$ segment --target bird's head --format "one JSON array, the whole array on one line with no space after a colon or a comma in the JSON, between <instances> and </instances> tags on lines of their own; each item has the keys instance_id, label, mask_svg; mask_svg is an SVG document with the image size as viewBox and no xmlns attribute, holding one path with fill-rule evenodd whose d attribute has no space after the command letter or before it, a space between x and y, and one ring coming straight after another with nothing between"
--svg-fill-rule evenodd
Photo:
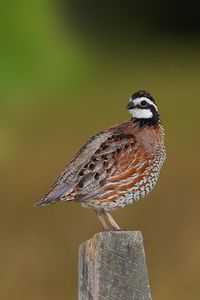
<instances>
[{"instance_id":1,"label":"bird's head","mask_svg":"<svg viewBox=\"0 0 200 300\"><path fill-rule=\"evenodd\" d=\"M159 123L160 119L158 109L153 98L147 91L143 90L139 90L138 92L134 93L131 97L129 102L127 106L127 110L129 111L132 116L132 120L135 122L139 121L141 125L146 125L144 124L151 125L155 125Z\"/></svg>"}]
</instances>

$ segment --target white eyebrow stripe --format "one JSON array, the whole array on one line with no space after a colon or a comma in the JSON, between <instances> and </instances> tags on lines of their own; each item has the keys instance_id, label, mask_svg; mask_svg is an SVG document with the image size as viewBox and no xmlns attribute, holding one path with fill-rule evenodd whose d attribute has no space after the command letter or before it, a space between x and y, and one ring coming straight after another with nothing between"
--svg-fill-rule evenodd
<instances>
[{"instance_id":1,"label":"white eyebrow stripe","mask_svg":"<svg viewBox=\"0 0 200 300\"><path fill-rule=\"evenodd\" d=\"M154 102L148 98L146 97L140 97L132 100L136 105L141 103L141 101L145 100L146 102L153 106L155 106L153 107L157 110L155 111L158 111L158 109Z\"/></svg>"}]
</instances>

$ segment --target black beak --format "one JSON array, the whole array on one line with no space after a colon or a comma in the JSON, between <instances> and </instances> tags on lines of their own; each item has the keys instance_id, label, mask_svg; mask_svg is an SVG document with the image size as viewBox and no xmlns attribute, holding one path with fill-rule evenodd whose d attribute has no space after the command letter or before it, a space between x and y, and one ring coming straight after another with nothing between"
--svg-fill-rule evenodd
<instances>
[{"instance_id":1,"label":"black beak","mask_svg":"<svg viewBox=\"0 0 200 300\"><path fill-rule=\"evenodd\" d=\"M130 102L129 102L126 108L128 110L130 110L134 108L134 105L132 101Z\"/></svg>"}]
</instances>

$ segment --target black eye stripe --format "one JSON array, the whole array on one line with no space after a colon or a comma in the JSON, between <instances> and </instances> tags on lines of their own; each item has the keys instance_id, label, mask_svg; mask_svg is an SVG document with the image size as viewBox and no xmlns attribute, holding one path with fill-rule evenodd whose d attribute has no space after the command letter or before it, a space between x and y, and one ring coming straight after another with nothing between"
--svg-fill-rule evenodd
<instances>
[{"instance_id":1,"label":"black eye stripe","mask_svg":"<svg viewBox=\"0 0 200 300\"><path fill-rule=\"evenodd\" d=\"M148 103L146 102L148 101L142 100L140 104L142 107L146 107Z\"/></svg>"}]
</instances>

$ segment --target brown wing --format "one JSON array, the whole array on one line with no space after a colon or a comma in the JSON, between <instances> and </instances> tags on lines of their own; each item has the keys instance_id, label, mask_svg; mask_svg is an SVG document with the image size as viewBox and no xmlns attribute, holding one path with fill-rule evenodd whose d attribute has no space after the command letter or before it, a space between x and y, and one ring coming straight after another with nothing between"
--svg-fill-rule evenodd
<instances>
[{"instance_id":1,"label":"brown wing","mask_svg":"<svg viewBox=\"0 0 200 300\"><path fill-rule=\"evenodd\" d=\"M154 158L147 152L142 144L137 141L134 135L130 134L119 133L113 135L107 139L95 153L88 164L86 164L79 174L83 177L82 178L77 185L75 193L75 200L85 202L92 200L113 201L126 193L131 188L139 183L144 175L144 173L151 172L152 162Z\"/></svg>"},{"instance_id":2,"label":"brown wing","mask_svg":"<svg viewBox=\"0 0 200 300\"><path fill-rule=\"evenodd\" d=\"M101 145L110 135L109 131L106 130L90 138L88 141L68 164L63 171L53 186L47 194L43 198L36 202L35 206L44 206L58 201L63 199L68 200L74 199L72 198L74 197L70 195L80 180L81 176L77 176L77 174L81 174L81 170L85 164L89 161L94 153L98 150Z\"/></svg>"},{"instance_id":3,"label":"brown wing","mask_svg":"<svg viewBox=\"0 0 200 300\"><path fill-rule=\"evenodd\" d=\"M138 142L133 134L113 131L105 131L90 139L87 144L83 147L65 169L56 182L51 190L40 200L36 204L37 206L41 206L53 203L60 200L74 200L83 202L87 202L91 199L111 199L117 197L137 182L150 164L151 159L142 145Z\"/></svg>"}]
</instances>

